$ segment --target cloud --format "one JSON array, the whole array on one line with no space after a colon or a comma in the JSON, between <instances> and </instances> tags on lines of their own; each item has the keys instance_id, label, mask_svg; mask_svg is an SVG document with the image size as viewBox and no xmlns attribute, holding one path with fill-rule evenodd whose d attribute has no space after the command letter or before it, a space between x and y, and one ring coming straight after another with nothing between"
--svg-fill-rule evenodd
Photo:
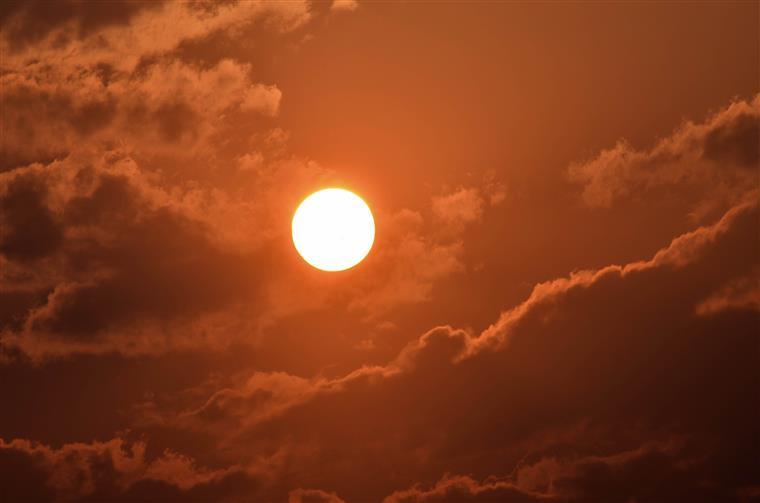
<instances>
[{"instance_id":1,"label":"cloud","mask_svg":"<svg viewBox=\"0 0 760 503\"><path fill-rule=\"evenodd\" d=\"M697 306L696 310L699 315L714 315L722 311L734 309L738 310L749 309L754 309L760 311L760 269L756 269L747 276L735 279L729 282Z\"/></svg>"},{"instance_id":2,"label":"cloud","mask_svg":"<svg viewBox=\"0 0 760 503\"><path fill-rule=\"evenodd\" d=\"M506 187L503 181L498 178L494 172L489 170L485 174L480 185L475 187L460 187L450 192L433 197L431 203L432 212L443 232L459 233L468 225L480 221L483 217L487 208L501 204L506 199Z\"/></svg>"},{"instance_id":3,"label":"cloud","mask_svg":"<svg viewBox=\"0 0 760 503\"><path fill-rule=\"evenodd\" d=\"M642 498L660 484L659 473L678 481L682 494L728 497L756 483L750 447L756 437L757 411L749 406L757 389L756 348L759 311L741 306L706 317L697 313L697 307L720 286L749 276L758 267L758 252L744 244L756 233L757 203L753 198L732 208L717 222L679 236L650 259L586 271L538 285L526 301L504 312L494 324L478 335L444 326L429 330L385 365L364 367L341 377L304 379L278 374L255 376L254 383L220 390L199 409L163 413L164 427L190 429L216 439L218 449L234 459L244 454L238 446L256 452L285 441L293 448L287 458L293 471L312 474L299 479L302 486L329 487L348 501L389 496L396 488L418 486L405 496L429 498L468 494L509 494L526 499L568 494L574 499L593 501L605 493ZM528 455L532 460L586 458L585 462L559 472L549 490L535 484L516 486L516 479L473 483L495 473L512 473ZM423 489L447 472L472 474L458 479ZM671 438L684 438L679 449L649 448L652 441L668 443ZM682 474L692 463L699 477ZM651 478L639 486L631 482L644 475ZM601 444L607 454L596 460Z\"/></svg>"},{"instance_id":4,"label":"cloud","mask_svg":"<svg viewBox=\"0 0 760 503\"><path fill-rule=\"evenodd\" d=\"M364 321L372 322L401 307L427 302L433 298L436 283L466 270L464 259L466 247L464 233L472 226L480 222L488 207L482 195L484 189L460 188L451 193L433 198L429 207L419 211L406 208L390 212L379 209L376 214L376 239L369 256L354 270L349 272L351 280L332 287L320 276L307 276L301 268L282 272L277 283L268 287L267 296L273 308L271 312L272 320L283 318L295 313L326 306L343 305L353 312L359 313ZM257 155L239 158L241 169L254 170L260 161Z\"/></svg>"},{"instance_id":5,"label":"cloud","mask_svg":"<svg viewBox=\"0 0 760 503\"><path fill-rule=\"evenodd\" d=\"M430 223L420 212L404 209L384 217L378 227L378 236L373 256L368 263L364 273L360 273L349 306L353 309L361 310L372 317L381 316L399 305L420 303L430 299L435 282L450 275L464 270L463 258L464 244L460 236L463 227L446 236L438 237L427 227ZM377 278L384 278L381 283Z\"/></svg>"},{"instance_id":6,"label":"cloud","mask_svg":"<svg viewBox=\"0 0 760 503\"><path fill-rule=\"evenodd\" d=\"M345 503L345 501L340 498L334 493L329 493L321 490L311 489L299 489L301 488L289 492L288 503Z\"/></svg>"},{"instance_id":7,"label":"cloud","mask_svg":"<svg viewBox=\"0 0 760 503\"><path fill-rule=\"evenodd\" d=\"M476 190L462 187L464 198L446 194L434 206L446 215L429 215L429 208L380 211L377 250L351 283L325 287L311 276L313 290L304 289L304 271L289 260L286 231L297 198L336 177L329 169L289 153L287 133L273 124L283 96L276 84L255 82L252 65L227 58L186 59L181 46L213 35L234 37L255 21L281 32L296 29L312 16L306 4L298 2L165 3L112 15L95 6L67 1L56 16L44 16L42 4L16 5L6 13L0 45L7 49L0 96L5 132L0 139L0 197L4 210L0 244L0 295L3 299L2 346L7 352L20 351L36 360L80 353L156 354L208 344L222 348L230 340L260 341L262 331L286 318L320 306L344 306L371 322L398 307L431 300L435 282L464 270L462 232L485 211L463 205L484 203L498 183ZM445 236L435 232L434 220L455 219ZM276 268L279 281L267 278Z\"/></svg>"},{"instance_id":8,"label":"cloud","mask_svg":"<svg viewBox=\"0 0 760 503\"><path fill-rule=\"evenodd\" d=\"M436 216L405 209L379 217L377 250L354 276L354 280L324 288L322 276L305 275L300 262L289 261L283 236L299 194L331 174L327 169L291 158L279 158L279 142L269 134L255 140L260 149L239 158L246 177L237 193L215 189L212 183L181 183L145 168L129 150L78 150L58 161L30 165L0 173L0 202L6 209L0 241L0 258L6 264L0 277L0 290L11 300L1 345L7 350L19 350L36 360L79 353L156 354L208 344L221 349L234 340L258 341L260 332L283 318L320 306L344 305L370 322L401 306L429 301L437 281L464 270L462 232L476 221L466 219L443 233L436 233ZM276 282L263 263L280 263ZM282 193L292 194L291 200L283 199ZM314 284L304 289L304 281Z\"/></svg>"},{"instance_id":9,"label":"cloud","mask_svg":"<svg viewBox=\"0 0 760 503\"><path fill-rule=\"evenodd\" d=\"M246 468L235 466L216 470L197 467L192 459L167 450L153 459L148 459L145 442L128 443L120 437L105 442L66 444L57 449L41 444L19 439L7 442L0 439L0 481L2 485L3 501L13 502L30 501L152 501L168 499L172 501L207 501L210 497L217 501L253 497L267 475L255 467Z\"/></svg>"},{"instance_id":10,"label":"cloud","mask_svg":"<svg viewBox=\"0 0 760 503\"><path fill-rule=\"evenodd\" d=\"M15 50L19 50L30 44L37 43L46 38L52 32L68 27L71 35L79 39L85 38L103 28L128 24L140 11L158 8L161 2L143 3L125 3L109 8L99 4L92 4L69 1L62 1L52 5L42 1L32 1L28 2L10 2L3 7L1 19L3 23L6 45Z\"/></svg>"},{"instance_id":11,"label":"cloud","mask_svg":"<svg viewBox=\"0 0 760 503\"><path fill-rule=\"evenodd\" d=\"M228 127L222 119L232 113L262 114L271 118L277 114L281 97L279 88L252 83L250 65L224 59L209 68L202 68L177 61L162 61L146 65L135 73L119 72L109 66L69 69L40 62L0 76L2 108L6 130L0 142L1 169L6 169L34 161L45 161L71 153L83 141L106 150L118 146L146 154L172 153L181 157L208 151L210 138ZM239 117L237 126L246 122L246 117Z\"/></svg>"},{"instance_id":12,"label":"cloud","mask_svg":"<svg viewBox=\"0 0 760 503\"><path fill-rule=\"evenodd\" d=\"M429 211L417 211L402 209L391 215L380 215L377 237L372 257L365 269L366 273L359 273L356 281L359 286L353 292L349 307L366 312L370 320L382 316L397 306L420 303L431 300L436 282L467 270L464 258L466 248L465 233L473 226L481 222L490 207L500 204L504 198L504 185L490 173L479 187L460 187L450 192L432 197Z\"/></svg>"},{"instance_id":13,"label":"cloud","mask_svg":"<svg viewBox=\"0 0 760 503\"><path fill-rule=\"evenodd\" d=\"M268 19L280 30L286 31L295 29L309 20L308 4L302 1L282 2L245 1L216 4L205 2L184 3L170 2L157 2L153 5L120 6L115 10L73 1L65 1L57 5L53 12L44 1L11 6L2 18L4 28L0 46L5 56L5 65L22 66L31 60L49 61L65 67L88 66L105 63L125 71L132 71L145 57L169 53L185 41L196 40L224 30L232 33L258 20Z\"/></svg>"},{"instance_id":14,"label":"cloud","mask_svg":"<svg viewBox=\"0 0 760 503\"><path fill-rule=\"evenodd\" d=\"M359 2L355 0L333 0L330 9L335 12L346 11L352 11L356 10L359 6Z\"/></svg>"},{"instance_id":15,"label":"cloud","mask_svg":"<svg viewBox=\"0 0 760 503\"><path fill-rule=\"evenodd\" d=\"M534 304L539 305L551 300L554 296L613 278L621 280L627 276L635 276L660 268L689 266L701 257L705 250L718 245L728 235L730 240L734 226L741 225L742 232L746 232L745 226L750 226L757 217L757 205L754 193L750 193L747 200L732 208L714 225L700 227L695 230L674 238L670 245L658 251L651 260L630 263L623 266L613 265L594 271L577 271L568 278L548 282L537 285L526 302L502 314L499 320L485 331L482 337L477 340L469 351L477 351L478 346L494 344L498 345L508 343L514 326L522 321ZM732 248L736 241L730 241L721 252L728 254L734 254L742 260L731 271L741 267L741 272L726 272L727 276L732 279L751 272L757 259L754 255L755 250L750 249L744 252Z\"/></svg>"},{"instance_id":16,"label":"cloud","mask_svg":"<svg viewBox=\"0 0 760 503\"><path fill-rule=\"evenodd\" d=\"M395 492L383 500L384 503L412 503L435 502L439 503L472 502L525 502L548 501L550 498L545 498L538 494L532 494L522 490L509 481L488 480L481 483L468 476L445 476L428 490L420 487Z\"/></svg>"},{"instance_id":17,"label":"cloud","mask_svg":"<svg viewBox=\"0 0 760 503\"><path fill-rule=\"evenodd\" d=\"M0 237L0 251L12 269L7 277L1 276L3 291L37 292L17 313L24 319L20 326L6 327L0 344L5 347L20 347L32 357L75 351L161 352L181 341L172 342L143 323L196 321L228 307L254 299L261 276L255 265L261 261L250 251L238 251L213 231L212 224L194 190L169 192L140 170L129 156L114 154L107 156L72 157L46 165L34 165L0 174L0 201L4 231ZM148 330L139 336L132 331Z\"/></svg>"},{"instance_id":18,"label":"cloud","mask_svg":"<svg viewBox=\"0 0 760 503\"><path fill-rule=\"evenodd\" d=\"M274 458L249 466L232 465L221 469L199 467L192 459L169 450L150 457L145 441L130 442L118 437L105 442L63 444L59 449L21 439L0 442L0 462L4 494L7 501L101 501L149 501L166 498L176 501L245 501L251 498L275 499L283 487L271 470L282 470L281 462ZM712 483L704 458L692 456L681 439L661 442L651 442L634 449L602 455L546 457L521 465L506 477L490 476L481 481L466 475L445 475L432 485L416 484L411 488L394 491L383 499L384 503L504 502L615 501L646 500L653 497L697 501L715 501L727 495ZM346 503L335 492L299 488L287 491L287 502L292 503ZM750 495L757 488L749 485L740 487L734 495Z\"/></svg>"},{"instance_id":19,"label":"cloud","mask_svg":"<svg viewBox=\"0 0 760 503\"><path fill-rule=\"evenodd\" d=\"M216 423L225 427L240 428L242 424L253 424L265 420L298 403L310 398L320 385L299 377L280 372L276 373L255 373L239 388L226 388L214 393L200 408L187 412L181 420L185 424L190 425L208 423Z\"/></svg>"},{"instance_id":20,"label":"cloud","mask_svg":"<svg viewBox=\"0 0 760 503\"><path fill-rule=\"evenodd\" d=\"M617 200L662 187L670 187L672 191L697 187L700 199L693 213L699 219L715 209L729 205L749 189L757 188L758 140L760 133L760 95L749 101L737 101L700 123L687 122L669 136L662 139L650 150L638 151L623 141L588 161L571 165L568 169L569 179L583 186L583 200L590 206L607 207Z\"/></svg>"},{"instance_id":21,"label":"cloud","mask_svg":"<svg viewBox=\"0 0 760 503\"><path fill-rule=\"evenodd\" d=\"M604 455L576 456L563 459L548 457L518 467L513 474L503 477L491 476L480 482L466 475L446 475L429 488L419 485L413 488L397 491L385 498L384 503L467 502L588 502L605 501L614 502L662 500L716 501L728 495L710 485L708 474L704 473L704 459L690 457L682 442L673 440L665 442L652 442L631 450ZM738 489L737 496L753 488L749 486Z\"/></svg>"},{"instance_id":22,"label":"cloud","mask_svg":"<svg viewBox=\"0 0 760 503\"><path fill-rule=\"evenodd\" d=\"M552 499L584 502L603 501L635 501L651 499L705 501L720 499L729 495L721 488L710 487L710 482L699 484L705 475L709 479L710 475L702 473L704 460L692 456L676 443L648 444L632 450L608 455L583 457L564 461L553 459L543 460L518 472L517 479L525 479L524 471L541 472L547 483L546 487Z\"/></svg>"},{"instance_id":23,"label":"cloud","mask_svg":"<svg viewBox=\"0 0 760 503\"><path fill-rule=\"evenodd\" d=\"M202 362L217 348L233 348L220 377L191 367L195 386L159 383L135 407L111 411L147 441L128 442L122 433L102 442L45 445L26 440L0 441L0 486L9 500L156 501L495 501L620 501L656 499L721 501L756 492L757 396L758 259L756 174L758 101L739 101L700 124L688 123L649 150L639 151L624 143L568 170L590 205L610 205L620 199L663 189L710 194L694 203L701 226L678 237L647 260L578 271L537 285L525 301L505 310L491 326L479 332L442 325L429 330L386 359L371 352L374 340L362 339L366 365L344 363L305 374L283 372L259 343L264 332L282 348L279 358L305 362L314 356L303 342L309 336L326 346L334 329L303 313L318 309L325 318L357 318L359 326L390 326L402 346L404 320L382 321L388 313L433 299L437 282L466 270L467 233L507 196L505 186L489 174L479 187L460 187L407 209L378 208L378 242L365 263L340 278L319 276L294 255L287 231L293 206L313 188L338 178L329 168L289 153L287 134L274 123L284 97L278 84L256 75L257 66L212 54L190 58L186 47L209 37L225 41L257 22L282 33L299 28L313 15L303 2L160 3L118 6L112 11L90 3L65 3L51 7L41 3L13 4L2 12L2 114L6 128L0 147L0 361L21 369L29 358L39 365L24 375L56 371L49 359L66 356L69 370L86 361L138 366L175 364L187 349ZM58 401L69 419L83 398ZM21 382L9 396L34 401ZM299 330L275 326L290 316ZM333 9L353 10L355 2L335 3ZM500 294L495 278L488 295Z\"/></svg>"},{"instance_id":24,"label":"cloud","mask_svg":"<svg viewBox=\"0 0 760 503\"><path fill-rule=\"evenodd\" d=\"M260 84L251 86L246 93L241 105L241 110L253 110L268 116L272 117L277 115L282 95L281 91L275 86L270 86Z\"/></svg>"},{"instance_id":25,"label":"cloud","mask_svg":"<svg viewBox=\"0 0 760 503\"><path fill-rule=\"evenodd\" d=\"M453 192L453 193L433 198L432 207L434 215L441 220L442 224L446 226L452 226L455 228L460 228L466 224L478 220L482 217L484 208L485 202L480 195L478 190L474 188L461 188Z\"/></svg>"},{"instance_id":26,"label":"cloud","mask_svg":"<svg viewBox=\"0 0 760 503\"><path fill-rule=\"evenodd\" d=\"M9 183L1 203L2 213L2 233L0 237L0 253L11 259L22 261L32 261L42 256L48 255L58 247L62 240L62 234L52 214L43 203L45 196L46 187L31 179L18 178Z\"/></svg>"},{"instance_id":27,"label":"cloud","mask_svg":"<svg viewBox=\"0 0 760 503\"><path fill-rule=\"evenodd\" d=\"M187 159L210 153L209 137L214 134L249 134L261 126L255 116L276 117L282 94L276 86L254 82L250 65L223 58L212 61L185 61L177 51L184 44L217 34L232 37L255 22L275 32L289 32L305 24L311 18L307 2L282 2L236 1L219 4L204 2L152 2L105 9L98 3L65 0L51 7L48 2L11 3L0 18L3 27L0 43L4 68L0 78L0 106L4 126L0 141L0 171L34 162L48 162L66 155L83 142L106 149L130 147L145 154L169 154Z\"/></svg>"}]
</instances>

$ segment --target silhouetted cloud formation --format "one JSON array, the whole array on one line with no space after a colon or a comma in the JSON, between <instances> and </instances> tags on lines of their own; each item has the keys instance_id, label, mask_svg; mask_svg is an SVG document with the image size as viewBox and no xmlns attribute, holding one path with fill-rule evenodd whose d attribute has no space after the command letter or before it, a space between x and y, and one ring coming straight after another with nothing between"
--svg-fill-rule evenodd
<instances>
[{"instance_id":1,"label":"silhouetted cloud formation","mask_svg":"<svg viewBox=\"0 0 760 503\"><path fill-rule=\"evenodd\" d=\"M585 500L643 497L670 477L682 477L672 493L704 500L725 498L753 484L752 452L757 440L757 410L751 406L758 376L752 349L757 343L758 309L739 304L705 318L697 309L720 286L752 272L758 265L757 249L741 246L755 234L758 214L755 200L732 208L720 222L679 237L650 260L582 272L537 286L527 301L503 313L497 322L477 336L447 327L435 328L410 344L387 366L362 368L341 378L309 380L281 374L255 374L240 388L219 390L201 407L165 421L170 425L215 435L232 457L244 455L239 446L264 448L271 442L292 445L292 463L305 463L299 470L310 472L323 456L343 461L320 467L321 477L349 501L363 495L382 496L369 489L393 465L400 480L389 474L384 486L414 482L404 478L415 472L429 478L454 469L482 474L485 467L499 467L503 477L519 459L517 446L530 446L536 457L572 443L578 453L591 448L594 441L606 444L610 457L573 461L558 454L558 474L546 476L554 482L523 498L546 497ZM464 491L480 494L494 490L519 493L514 477L502 485L478 489L469 482L441 483L431 492L410 493L403 497L435 500L453 491L455 500ZM395 443L375 444L378 430ZM679 446L652 447L651 440L667 444L682 438ZM710 479L711 490L706 494L700 480ZM693 470L679 475L681 464Z\"/></svg>"},{"instance_id":2,"label":"silhouetted cloud formation","mask_svg":"<svg viewBox=\"0 0 760 503\"><path fill-rule=\"evenodd\" d=\"M558 6L490 4L422 6L404 3L227 2L10 2L0 8L0 368L0 500L102 502L174 501L323 503L752 501L758 498L760 290L758 141L760 108L754 71L729 71L736 62L756 61L757 13L756 4L677 6ZM373 250L358 267L332 275L312 269L294 251L289 234L293 209L311 192L330 185L354 189L370 204L378 227ZM686 76L695 84L688 94L678 87Z\"/></svg>"}]
</instances>

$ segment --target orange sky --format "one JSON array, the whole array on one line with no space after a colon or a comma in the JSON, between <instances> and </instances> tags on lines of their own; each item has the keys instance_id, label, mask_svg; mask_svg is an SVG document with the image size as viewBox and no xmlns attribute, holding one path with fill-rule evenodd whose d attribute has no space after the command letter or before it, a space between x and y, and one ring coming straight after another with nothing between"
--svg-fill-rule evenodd
<instances>
[{"instance_id":1,"label":"orange sky","mask_svg":"<svg viewBox=\"0 0 760 503\"><path fill-rule=\"evenodd\" d=\"M83 2L10 1L0 8L0 387L0 502L50 501L441 502L480 501L753 501L760 493L757 469L760 306L760 244L758 240L760 11L757 2L628 3L412 2ZM338 185L360 193L374 212L378 235L367 259L347 272L327 273L308 266L292 247L290 221L298 203L311 192Z\"/></svg>"}]
</instances>

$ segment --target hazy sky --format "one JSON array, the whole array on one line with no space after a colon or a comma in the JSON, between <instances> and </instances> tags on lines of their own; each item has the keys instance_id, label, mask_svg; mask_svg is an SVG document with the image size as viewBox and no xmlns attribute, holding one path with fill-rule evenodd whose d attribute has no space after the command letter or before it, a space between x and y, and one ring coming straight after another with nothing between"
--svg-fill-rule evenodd
<instances>
[{"instance_id":1,"label":"hazy sky","mask_svg":"<svg viewBox=\"0 0 760 503\"><path fill-rule=\"evenodd\" d=\"M756 2L571 3L467 2L80 2L6 1L0 15L0 501L171 501L364 503L587 501L753 501L760 497L760 361L760 166L760 5ZM290 220L303 197L331 185L360 193L374 213L378 234L368 258L349 271L326 273L306 265L292 246Z\"/></svg>"}]
</instances>

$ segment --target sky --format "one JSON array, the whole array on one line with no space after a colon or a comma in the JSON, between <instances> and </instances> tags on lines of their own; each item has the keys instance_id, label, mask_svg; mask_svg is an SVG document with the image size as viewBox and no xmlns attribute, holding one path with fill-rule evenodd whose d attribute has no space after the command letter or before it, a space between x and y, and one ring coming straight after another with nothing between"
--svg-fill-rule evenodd
<instances>
[{"instance_id":1,"label":"sky","mask_svg":"<svg viewBox=\"0 0 760 503\"><path fill-rule=\"evenodd\" d=\"M760 5L756 2L306 2L91 2L5 1L0 12L0 502L148 502L161 501L334 503L760 501L760 213ZM345 272L324 272L307 265L292 245L290 221L300 200L325 186L352 189L371 206L376 226L375 244L365 260Z\"/></svg>"}]
</instances>

